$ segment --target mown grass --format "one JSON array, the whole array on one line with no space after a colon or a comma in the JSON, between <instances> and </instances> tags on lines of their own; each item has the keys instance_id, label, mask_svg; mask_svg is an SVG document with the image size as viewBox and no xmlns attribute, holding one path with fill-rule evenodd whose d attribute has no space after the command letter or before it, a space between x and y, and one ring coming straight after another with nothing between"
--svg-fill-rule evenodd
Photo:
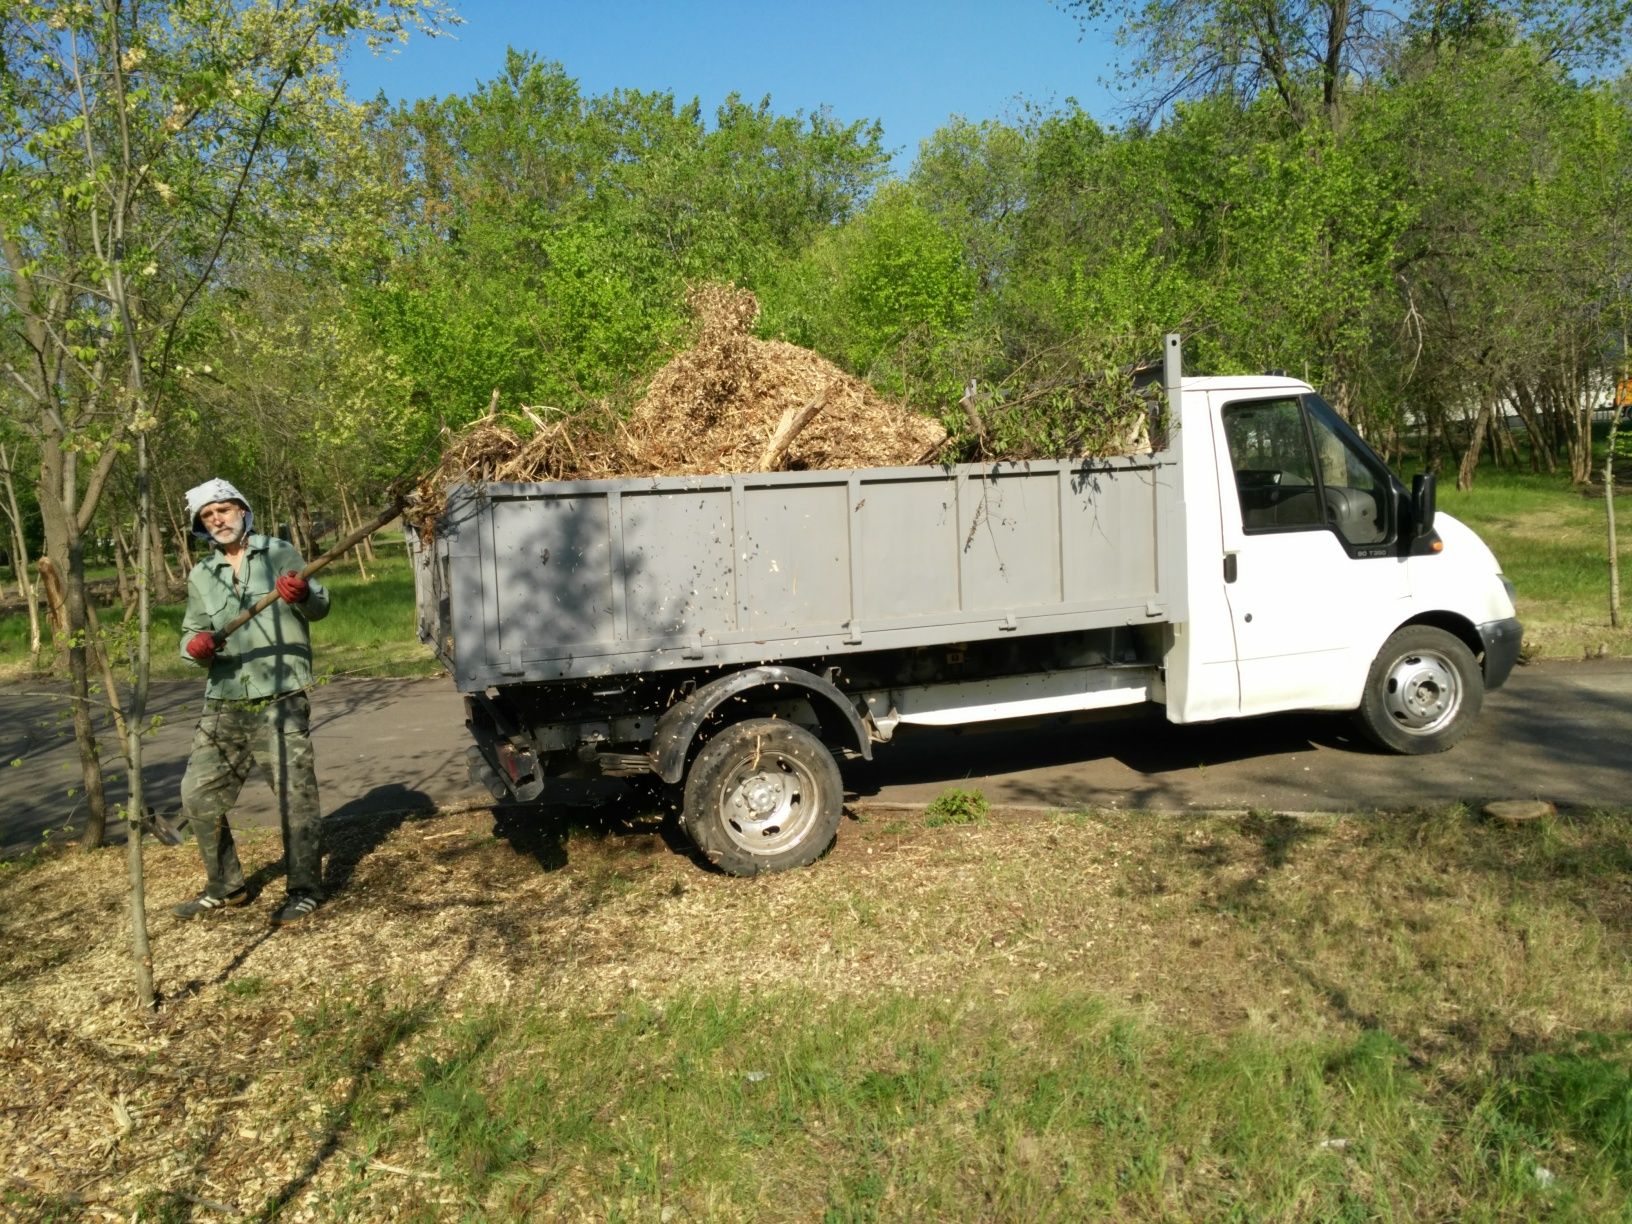
<instances>
[{"instance_id":1,"label":"mown grass","mask_svg":"<svg viewBox=\"0 0 1632 1224\"><path fill-rule=\"evenodd\" d=\"M1572 489L1561 477L1485 468L1480 469L1473 489L1466 494L1441 486L1438 505L1472 527L1491 548L1518 591L1519 617L1524 622L1526 652L1535 657L1632 656L1632 495L1617 496L1616 507L1623 603L1621 628L1611 629L1609 622L1609 582L1606 512L1601 490Z\"/></svg>"},{"instance_id":2,"label":"mown grass","mask_svg":"<svg viewBox=\"0 0 1632 1224\"><path fill-rule=\"evenodd\" d=\"M313 627L314 663L318 676L418 676L435 674L439 665L417 638L412 570L401 546L378 547L378 560L368 565L369 578L364 581L353 558L342 558L319 576L332 595L331 613ZM152 675L156 678L198 678L199 669L179 656L180 627L185 609L185 599L155 606L152 611ZM0 677L20 678L28 668L27 616L21 612L0 617ZM109 636L120 676L129 673L135 625L120 620L121 608L100 609L104 630Z\"/></svg>"}]
</instances>

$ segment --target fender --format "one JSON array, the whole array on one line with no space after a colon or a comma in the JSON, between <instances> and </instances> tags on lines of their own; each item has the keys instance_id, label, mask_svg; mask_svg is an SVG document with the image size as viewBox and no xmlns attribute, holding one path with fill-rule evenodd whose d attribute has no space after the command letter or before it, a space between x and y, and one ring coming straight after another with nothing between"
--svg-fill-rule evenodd
<instances>
[{"instance_id":1,"label":"fender","mask_svg":"<svg viewBox=\"0 0 1632 1224\"><path fill-rule=\"evenodd\" d=\"M705 684L661 715L648 750L655 772L668 784L677 784L683 776L690 746L705 719L724 702L743 692L762 687L781 686L809 697L829 738L850 741L864 759L872 760L871 739L851 701L831 682L807 670L779 665L762 665L729 674Z\"/></svg>"}]
</instances>

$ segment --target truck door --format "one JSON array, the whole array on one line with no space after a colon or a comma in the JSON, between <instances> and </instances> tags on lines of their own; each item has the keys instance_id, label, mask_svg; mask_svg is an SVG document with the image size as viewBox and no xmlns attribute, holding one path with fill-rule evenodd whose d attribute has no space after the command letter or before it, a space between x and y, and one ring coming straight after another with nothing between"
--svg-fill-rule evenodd
<instances>
[{"instance_id":1,"label":"truck door","mask_svg":"<svg viewBox=\"0 0 1632 1224\"><path fill-rule=\"evenodd\" d=\"M1317 395L1292 392L1223 397L1212 415L1219 475L1225 589L1235 637L1242 715L1305 708L1351 709L1357 704L1367 668L1382 636L1394 626L1398 602L1406 596L1405 569L1394 546L1396 509L1391 478L1384 464Z\"/></svg>"}]
</instances>

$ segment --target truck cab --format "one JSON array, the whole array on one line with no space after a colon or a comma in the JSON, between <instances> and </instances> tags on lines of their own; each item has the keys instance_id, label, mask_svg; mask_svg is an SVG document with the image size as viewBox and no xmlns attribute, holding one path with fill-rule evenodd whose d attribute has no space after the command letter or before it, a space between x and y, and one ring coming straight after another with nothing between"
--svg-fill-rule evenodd
<instances>
[{"instance_id":1,"label":"truck cab","mask_svg":"<svg viewBox=\"0 0 1632 1224\"><path fill-rule=\"evenodd\" d=\"M1360 436L1307 384L1282 376L1183 378L1176 446L1180 450L1186 525L1189 615L1176 627L1166 669L1170 720L1188 722L1292 710L1359 710L1368 733L1388 747L1405 752L1437 751L1460 739L1478 708L1481 692L1503 684L1517 657L1521 637L1509 585L1491 551L1465 525L1435 510L1431 476L1410 492Z\"/></svg>"}]
</instances>

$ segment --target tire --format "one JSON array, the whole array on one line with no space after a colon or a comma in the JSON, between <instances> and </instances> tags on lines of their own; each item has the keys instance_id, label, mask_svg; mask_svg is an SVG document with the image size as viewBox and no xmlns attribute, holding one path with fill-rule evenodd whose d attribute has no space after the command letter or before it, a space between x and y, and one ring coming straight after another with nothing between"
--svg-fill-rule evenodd
<instances>
[{"instance_id":1,"label":"tire","mask_svg":"<svg viewBox=\"0 0 1632 1224\"><path fill-rule=\"evenodd\" d=\"M710 740L696 756L685 782L683 824L696 848L713 864L730 875L747 876L802 867L818 859L833 842L842 813L843 789L837 763L818 738L803 728L781 719L758 719L732 724Z\"/></svg>"},{"instance_id":2,"label":"tire","mask_svg":"<svg viewBox=\"0 0 1632 1224\"><path fill-rule=\"evenodd\" d=\"M1364 733L1382 748L1410 756L1446 751L1465 736L1481 708L1484 688L1480 667L1469 648L1453 634L1429 626L1415 625L1400 629L1387 640L1370 669L1357 719Z\"/></svg>"}]
</instances>

